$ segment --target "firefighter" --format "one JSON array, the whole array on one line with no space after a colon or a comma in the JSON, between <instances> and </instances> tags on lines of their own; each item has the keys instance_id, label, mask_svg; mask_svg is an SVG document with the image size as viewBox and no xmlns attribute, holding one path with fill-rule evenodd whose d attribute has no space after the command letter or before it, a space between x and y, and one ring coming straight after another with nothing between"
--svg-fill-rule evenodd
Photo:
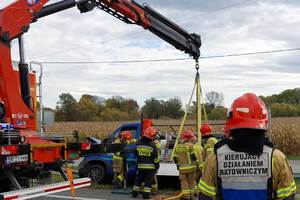
<instances>
[{"instance_id":1,"label":"firefighter","mask_svg":"<svg viewBox=\"0 0 300 200\"><path fill-rule=\"evenodd\" d=\"M157 169L154 174L153 182L152 187L152 194L156 194L158 191L158 182L157 175L156 175L158 171ZM154 142L155 146L157 150L158 158L159 162L161 159L161 144L159 140L157 139L155 139Z\"/></svg>"},{"instance_id":2,"label":"firefighter","mask_svg":"<svg viewBox=\"0 0 300 200\"><path fill-rule=\"evenodd\" d=\"M214 150L214 146L217 142L218 141L214 136L213 138L212 132L212 128L208 123L204 123L201 127L200 130L202 137L205 142L204 143L203 157L204 162L205 164L205 162L209 156L213 151ZM204 166L205 165L202 165L202 170Z\"/></svg>"},{"instance_id":3,"label":"firefighter","mask_svg":"<svg viewBox=\"0 0 300 200\"><path fill-rule=\"evenodd\" d=\"M150 197L152 186L153 179L154 177L155 171L159 169L159 161L158 152L155 145L153 141L155 140L157 131L156 130L156 129L152 127L148 127L145 131L140 141L138 142L137 143L136 148L137 166L138 170L133 189L132 193L132 197L136 198L137 197L139 192L143 192L143 199L149 199ZM141 191L141 188L143 181L144 183L143 191Z\"/></svg>"},{"instance_id":4,"label":"firefighter","mask_svg":"<svg viewBox=\"0 0 300 200\"><path fill-rule=\"evenodd\" d=\"M227 121L224 129L226 138L222 140L215 145L215 150L208 159L203 175L198 185L200 191L199 200L211 200L215 199L230 200L234 199L253 200L293 200L295 196L296 187L291 168L285 156L281 151L274 149L271 142L266 138L266 134L268 122L268 114L267 109L263 101L253 93L246 93L234 101L229 111Z\"/></svg>"},{"instance_id":5,"label":"firefighter","mask_svg":"<svg viewBox=\"0 0 300 200\"><path fill-rule=\"evenodd\" d=\"M174 156L174 160L177 165L177 167L179 171L179 177L181 185L182 195L183 193L183 199L193 199L195 191L195 173L197 157L196 158L194 147L192 141L196 140L195 136L191 130L187 129L181 134L180 138L180 142L175 148Z\"/></svg>"},{"instance_id":6,"label":"firefighter","mask_svg":"<svg viewBox=\"0 0 300 200\"><path fill-rule=\"evenodd\" d=\"M113 165L114 181L113 181L115 188L122 188L122 187L124 180L124 174L125 172L124 167L124 163L126 160L124 161L124 152L117 152L113 154ZM113 142L116 144L120 144L118 143L125 144L130 144L135 142L135 140L133 140L130 131L125 131L120 133L118 138Z\"/></svg>"},{"instance_id":7,"label":"firefighter","mask_svg":"<svg viewBox=\"0 0 300 200\"><path fill-rule=\"evenodd\" d=\"M196 164L195 173L195 179L196 183L198 182L201 176L204 163L203 154L203 148L201 144L199 144L197 138L195 137L196 138L192 141L194 145L193 147L194 147L195 154L197 159L195 163ZM195 196L197 196L198 190L197 184L195 184Z\"/></svg>"}]
</instances>

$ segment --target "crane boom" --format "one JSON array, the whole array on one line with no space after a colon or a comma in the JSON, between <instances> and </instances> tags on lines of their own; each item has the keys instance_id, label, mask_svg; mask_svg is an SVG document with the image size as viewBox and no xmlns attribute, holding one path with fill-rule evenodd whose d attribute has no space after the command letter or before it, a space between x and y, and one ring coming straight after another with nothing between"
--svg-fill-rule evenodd
<instances>
[{"instance_id":1,"label":"crane boom","mask_svg":"<svg viewBox=\"0 0 300 200\"><path fill-rule=\"evenodd\" d=\"M76 5L82 13L90 11L97 7L117 18L129 24L134 24L139 25L148 30L169 43L179 50L183 51L191 56L196 60L199 58L200 54L201 39L200 36L194 33L191 34L170 20L165 17L155 10L146 4L141 5L134 1L126 0L105 0L83 1L76 2L75 0L69 0L56 3L42 8L40 12L36 17L39 18L67 9Z\"/></svg>"}]
</instances>

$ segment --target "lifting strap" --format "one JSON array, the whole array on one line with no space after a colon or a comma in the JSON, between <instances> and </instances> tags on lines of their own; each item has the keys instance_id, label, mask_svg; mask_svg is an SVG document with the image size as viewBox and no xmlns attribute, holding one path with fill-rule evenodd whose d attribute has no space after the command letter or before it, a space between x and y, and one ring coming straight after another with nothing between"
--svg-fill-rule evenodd
<instances>
[{"instance_id":1,"label":"lifting strap","mask_svg":"<svg viewBox=\"0 0 300 200\"><path fill-rule=\"evenodd\" d=\"M187 116L188 113L190 109L190 105L192 101L195 91L196 89L196 126L198 138L198 144L202 145L201 144L201 134L200 130L202 119L202 107L203 105L203 110L204 118L207 122L207 116L205 106L203 99L202 90L200 82L199 65L198 61L196 61L196 65L195 67L197 72L196 73L193 90L192 91L188 104L187 104L185 112L182 120L180 126L176 139L172 153L170 158L171 162L173 160L174 152L175 147L178 145L178 142L181 134L184 128L185 123Z\"/></svg>"}]
</instances>

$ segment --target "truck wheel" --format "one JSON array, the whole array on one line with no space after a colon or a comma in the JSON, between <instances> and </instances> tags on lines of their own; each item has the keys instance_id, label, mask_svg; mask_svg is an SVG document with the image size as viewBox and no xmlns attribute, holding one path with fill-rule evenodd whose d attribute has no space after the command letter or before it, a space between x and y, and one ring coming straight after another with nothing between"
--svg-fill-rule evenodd
<instances>
[{"instance_id":1,"label":"truck wheel","mask_svg":"<svg viewBox=\"0 0 300 200\"><path fill-rule=\"evenodd\" d=\"M88 168L87 173L87 177L91 178L91 180L98 183L99 184L104 182L106 174L106 170L104 166L100 164L96 164L92 165Z\"/></svg>"}]
</instances>

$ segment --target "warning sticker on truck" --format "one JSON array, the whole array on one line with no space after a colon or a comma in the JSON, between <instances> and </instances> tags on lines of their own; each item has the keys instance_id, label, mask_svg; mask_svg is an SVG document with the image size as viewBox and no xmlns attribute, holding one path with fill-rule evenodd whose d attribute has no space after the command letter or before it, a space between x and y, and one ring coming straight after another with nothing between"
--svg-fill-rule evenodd
<instances>
[{"instance_id":1,"label":"warning sticker on truck","mask_svg":"<svg viewBox=\"0 0 300 200\"><path fill-rule=\"evenodd\" d=\"M7 156L5 159L5 164L8 165L20 163L23 163L28 162L29 157L27 156L29 155L17 155L15 156Z\"/></svg>"}]
</instances>

